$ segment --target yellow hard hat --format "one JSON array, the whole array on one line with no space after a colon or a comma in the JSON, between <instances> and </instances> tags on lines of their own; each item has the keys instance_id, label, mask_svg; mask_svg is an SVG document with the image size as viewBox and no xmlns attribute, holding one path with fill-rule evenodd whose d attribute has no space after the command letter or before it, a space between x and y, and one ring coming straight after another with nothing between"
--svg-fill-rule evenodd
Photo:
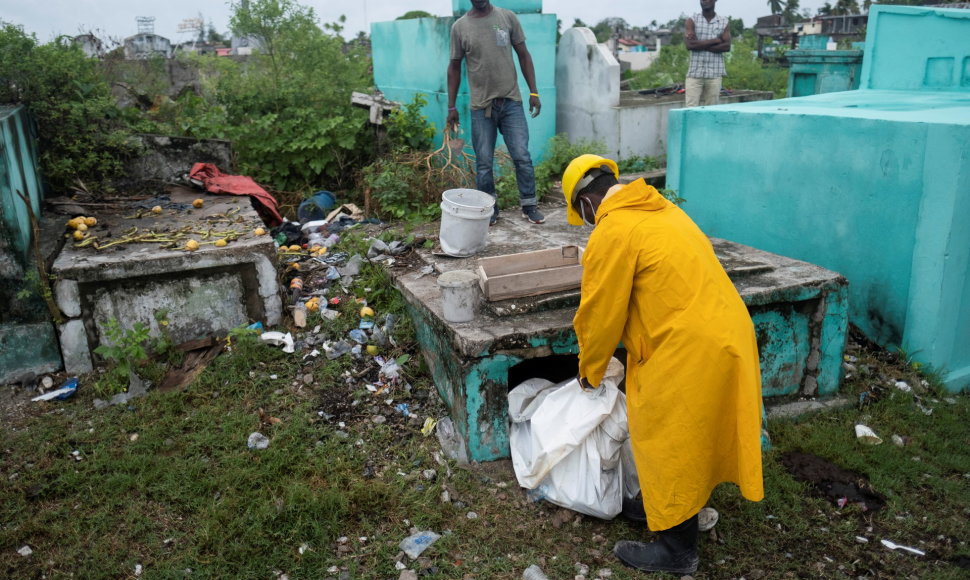
<instances>
[{"instance_id":1,"label":"yellow hard hat","mask_svg":"<svg viewBox=\"0 0 970 580\"><path fill-rule=\"evenodd\" d=\"M612 160L593 154L584 154L572 160L564 171L562 178L562 189L567 207L567 220L570 225L584 225L583 219L574 209L573 202L577 194L588 185L588 181L584 180L588 172L595 168L609 168L619 180L619 173L617 164Z\"/></svg>"}]
</instances>

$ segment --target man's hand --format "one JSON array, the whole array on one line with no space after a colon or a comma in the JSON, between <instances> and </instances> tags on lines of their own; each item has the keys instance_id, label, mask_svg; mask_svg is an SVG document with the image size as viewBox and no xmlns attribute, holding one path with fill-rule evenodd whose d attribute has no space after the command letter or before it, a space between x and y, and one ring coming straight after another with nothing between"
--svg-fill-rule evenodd
<instances>
[{"instance_id":1,"label":"man's hand","mask_svg":"<svg viewBox=\"0 0 970 580\"><path fill-rule=\"evenodd\" d=\"M446 129L452 131L457 131L459 126L459 116L457 110L449 110L446 120Z\"/></svg>"},{"instance_id":2,"label":"man's hand","mask_svg":"<svg viewBox=\"0 0 970 580\"><path fill-rule=\"evenodd\" d=\"M538 116L540 112L541 108L541 104L540 100L538 96L530 96L529 101L529 109L532 117L534 118Z\"/></svg>"},{"instance_id":3,"label":"man's hand","mask_svg":"<svg viewBox=\"0 0 970 580\"><path fill-rule=\"evenodd\" d=\"M582 390L587 391L593 391L599 387L593 385L584 377L579 377L579 383Z\"/></svg>"}]
</instances>

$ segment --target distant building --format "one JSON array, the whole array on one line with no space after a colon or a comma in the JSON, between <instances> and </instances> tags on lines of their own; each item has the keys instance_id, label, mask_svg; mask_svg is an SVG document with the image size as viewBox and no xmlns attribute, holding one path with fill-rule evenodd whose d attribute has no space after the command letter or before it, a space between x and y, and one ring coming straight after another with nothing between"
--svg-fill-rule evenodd
<instances>
[{"instance_id":1,"label":"distant building","mask_svg":"<svg viewBox=\"0 0 970 580\"><path fill-rule=\"evenodd\" d=\"M88 33L74 37L72 41L74 45L78 46L87 57L101 57L104 53L104 46L101 40L92 34Z\"/></svg>"},{"instance_id":2,"label":"distant building","mask_svg":"<svg viewBox=\"0 0 970 580\"><path fill-rule=\"evenodd\" d=\"M124 39L124 53L126 59L135 60L145 59L155 57L170 58L173 54L173 48L170 40L164 37L148 33L140 33Z\"/></svg>"}]
</instances>

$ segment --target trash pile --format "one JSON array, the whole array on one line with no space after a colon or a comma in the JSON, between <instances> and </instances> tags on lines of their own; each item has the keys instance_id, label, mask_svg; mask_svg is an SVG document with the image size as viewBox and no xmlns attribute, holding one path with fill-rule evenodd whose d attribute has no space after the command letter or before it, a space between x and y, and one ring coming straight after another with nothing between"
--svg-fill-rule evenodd
<instances>
[{"instance_id":1,"label":"trash pile","mask_svg":"<svg viewBox=\"0 0 970 580\"><path fill-rule=\"evenodd\" d=\"M319 192L299 206L300 222L285 222L268 232L278 245L279 282L286 312L291 316L290 329L263 331L259 324L254 325L262 342L301 359L300 382L307 387L315 386L318 374L314 371L338 361L345 370L337 384L331 379L319 393L322 399L318 414L320 418L334 424L340 436L350 419L364 419L374 424L397 423L420 429L429 435L436 419L416 415L428 393L419 393L407 382L403 368L411 356L400 352L393 336L398 320L394 314L377 312L366 297L381 288L361 288L357 282L367 262L389 264L412 249L407 243L370 238L366 255L339 250L339 243L349 229L368 224L381 224L377 220L365 219L353 204L342 205L324 216L322 212L333 209L334 197L328 192Z\"/></svg>"}]
</instances>

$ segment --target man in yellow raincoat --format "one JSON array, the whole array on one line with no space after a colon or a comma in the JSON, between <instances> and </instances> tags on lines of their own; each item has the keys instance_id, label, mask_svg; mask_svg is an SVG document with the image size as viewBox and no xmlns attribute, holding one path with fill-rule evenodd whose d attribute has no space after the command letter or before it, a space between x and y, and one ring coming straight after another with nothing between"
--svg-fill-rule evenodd
<instances>
[{"instance_id":1,"label":"man in yellow raincoat","mask_svg":"<svg viewBox=\"0 0 970 580\"><path fill-rule=\"evenodd\" d=\"M620 341L627 351L626 394L630 435L649 529L658 532L657 542L618 541L613 551L624 564L641 570L691 574L697 569L698 514L719 482L736 482L745 498L756 502L764 498L760 435L762 405L758 350L752 321L741 298L716 257L709 240L683 211L642 180L619 186L616 163L593 154L574 158L564 173L562 182L570 225L595 225L584 253L581 301L573 322L579 345L579 378L584 388L597 388Z\"/></svg>"}]
</instances>

